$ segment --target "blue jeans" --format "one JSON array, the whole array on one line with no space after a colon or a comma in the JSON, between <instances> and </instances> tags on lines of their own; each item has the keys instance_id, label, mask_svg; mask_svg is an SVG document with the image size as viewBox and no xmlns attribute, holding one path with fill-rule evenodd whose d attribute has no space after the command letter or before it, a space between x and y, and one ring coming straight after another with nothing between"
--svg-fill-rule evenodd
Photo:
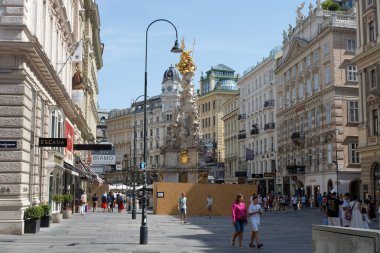
<instances>
[{"instance_id":1,"label":"blue jeans","mask_svg":"<svg viewBox=\"0 0 380 253\"><path fill-rule=\"evenodd\" d=\"M235 224L234 225L235 231L238 232L242 232L244 231L245 221L243 220L236 220Z\"/></svg>"}]
</instances>

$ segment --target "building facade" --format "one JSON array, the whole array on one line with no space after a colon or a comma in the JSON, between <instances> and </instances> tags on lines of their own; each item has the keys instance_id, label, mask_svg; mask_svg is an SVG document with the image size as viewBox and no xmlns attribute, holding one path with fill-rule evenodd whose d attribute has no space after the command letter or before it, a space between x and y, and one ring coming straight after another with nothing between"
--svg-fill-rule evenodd
<instances>
[{"instance_id":1,"label":"building facade","mask_svg":"<svg viewBox=\"0 0 380 253\"><path fill-rule=\"evenodd\" d=\"M224 132L224 124L222 118L224 114L224 109L223 104L231 98L240 93L236 82L238 78L235 74L234 70L222 64L218 64L207 71L205 76L202 75L200 79L200 88L196 103L199 109L200 117L199 116L200 126L200 131L203 139L207 145L212 146L212 150L206 158L206 164L202 167L206 167L209 172L209 176L216 180L223 180L224 176L224 158L225 153Z\"/></svg>"},{"instance_id":2,"label":"building facade","mask_svg":"<svg viewBox=\"0 0 380 253\"><path fill-rule=\"evenodd\" d=\"M225 156L224 164L225 168L224 183L239 183L239 177L245 179L246 174L246 170L239 167L240 149L238 138L239 130L239 119L238 121L239 113L239 108L240 102L239 95L235 95L224 103L224 115L222 119L224 123L224 141L225 151L224 158ZM245 176L242 177L243 173Z\"/></svg>"},{"instance_id":3,"label":"building facade","mask_svg":"<svg viewBox=\"0 0 380 253\"><path fill-rule=\"evenodd\" d=\"M180 77L178 72L174 67L170 67L165 71L162 83L162 94L147 99L147 154L146 169L148 173L148 183L154 181L176 181L179 179L168 178L168 175L162 172L163 156L161 153L161 149L168 140L167 133L171 131L170 127L175 121L175 113L178 108L181 88L180 85ZM131 108L120 110L111 110L110 115L106 122L109 136L109 141L114 144L116 151L116 163L121 165L124 160L124 168L132 171L136 166L138 171L140 162L144 161L143 155L144 137L143 131L144 121L144 102L142 96L142 100L132 102ZM138 181L142 181L142 176L139 172L137 176Z\"/></svg>"},{"instance_id":4,"label":"building facade","mask_svg":"<svg viewBox=\"0 0 380 253\"><path fill-rule=\"evenodd\" d=\"M276 85L274 72L276 64L276 58L281 52L280 48L276 48L271 51L269 56L260 63L244 72L244 75L239 79L238 84L241 90L240 101L241 106L240 113L241 131L246 135L240 135L240 163L245 165L247 173L247 178L249 182L259 185L259 192L262 194L270 193L273 195L275 192L276 168L277 149L276 120Z\"/></svg>"},{"instance_id":5,"label":"building facade","mask_svg":"<svg viewBox=\"0 0 380 253\"><path fill-rule=\"evenodd\" d=\"M380 150L379 127L380 93L380 31L379 33L380 21L379 17L380 11L380 1L376 0L371 1L357 1L357 23L358 27L357 38L357 55L353 60L358 66L360 93L359 116L360 116L359 133L359 143L358 148L360 156L362 167L361 179L362 183L362 192L361 199L367 199L368 195L372 196L377 201L380 196Z\"/></svg>"},{"instance_id":6,"label":"building facade","mask_svg":"<svg viewBox=\"0 0 380 253\"><path fill-rule=\"evenodd\" d=\"M283 192L287 194L304 193L309 196L316 196L318 192L327 192L335 188L340 192L350 192L355 195L359 194L361 168L357 148L359 142L357 129L359 121L358 113L359 107L357 67L351 60L355 54L356 32L356 22L353 10L337 12L323 10L319 4L314 8L310 8L310 12L307 18L299 14L297 24L295 28L291 27L283 33L283 56L277 60L277 67L275 73L279 81L277 91L278 153L278 176L283 184Z\"/></svg>"},{"instance_id":7,"label":"building facade","mask_svg":"<svg viewBox=\"0 0 380 253\"><path fill-rule=\"evenodd\" d=\"M0 78L0 114L1 118L0 177L0 233L13 234L24 234L24 211L28 206L48 202L52 204L51 196L58 193L70 193L76 196L80 189L85 189L87 181L97 181L96 177L82 160L86 158L86 152L75 152L72 144L95 142L97 115L96 107L98 90L96 73L102 66L102 53L103 47L99 35L99 16L97 4L92 0L69 1L48 1L0 1L0 70L2 74ZM68 145L64 147L45 147L39 142L40 138L67 138ZM53 212L57 209L53 204Z\"/></svg>"}]
</instances>

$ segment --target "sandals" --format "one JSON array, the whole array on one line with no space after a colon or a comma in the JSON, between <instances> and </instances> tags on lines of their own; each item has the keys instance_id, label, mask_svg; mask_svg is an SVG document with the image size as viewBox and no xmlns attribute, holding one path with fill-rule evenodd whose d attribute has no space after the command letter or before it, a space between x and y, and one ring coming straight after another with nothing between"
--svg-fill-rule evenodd
<instances>
[{"instance_id":1,"label":"sandals","mask_svg":"<svg viewBox=\"0 0 380 253\"><path fill-rule=\"evenodd\" d=\"M253 244L253 243L252 241L249 245L249 247L253 247L252 248L256 246Z\"/></svg>"},{"instance_id":2,"label":"sandals","mask_svg":"<svg viewBox=\"0 0 380 253\"><path fill-rule=\"evenodd\" d=\"M262 244L258 244L257 247L259 249L264 245L261 243Z\"/></svg>"},{"instance_id":3,"label":"sandals","mask_svg":"<svg viewBox=\"0 0 380 253\"><path fill-rule=\"evenodd\" d=\"M234 246L235 244L235 242L232 238L231 240L231 245Z\"/></svg>"}]
</instances>

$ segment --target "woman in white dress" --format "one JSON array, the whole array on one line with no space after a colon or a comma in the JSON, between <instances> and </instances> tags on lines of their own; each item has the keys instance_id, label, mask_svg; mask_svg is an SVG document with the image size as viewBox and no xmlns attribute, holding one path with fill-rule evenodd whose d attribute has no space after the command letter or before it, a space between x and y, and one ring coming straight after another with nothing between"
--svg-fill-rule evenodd
<instances>
[{"instance_id":1,"label":"woman in white dress","mask_svg":"<svg viewBox=\"0 0 380 253\"><path fill-rule=\"evenodd\" d=\"M260 204L258 204L258 195L257 197L256 195L252 197L252 200L250 204L248 213L250 221L252 227L251 240L249 246L251 247L255 247L254 242L254 240L256 240L257 248L261 248L263 245L260 240L259 237L260 216L262 213L262 209Z\"/></svg>"},{"instance_id":2,"label":"woman in white dress","mask_svg":"<svg viewBox=\"0 0 380 253\"><path fill-rule=\"evenodd\" d=\"M359 228L363 229L364 228L364 224L361 211L361 204L359 201L355 200L350 202L350 207L352 211L351 219L350 223L350 227L355 228Z\"/></svg>"}]
</instances>

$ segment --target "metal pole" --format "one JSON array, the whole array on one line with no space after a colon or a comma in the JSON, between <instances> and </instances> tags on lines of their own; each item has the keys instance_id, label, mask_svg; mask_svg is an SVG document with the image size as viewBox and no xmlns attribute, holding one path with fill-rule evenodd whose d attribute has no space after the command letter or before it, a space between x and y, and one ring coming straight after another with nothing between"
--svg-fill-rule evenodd
<instances>
[{"instance_id":1,"label":"metal pole","mask_svg":"<svg viewBox=\"0 0 380 253\"><path fill-rule=\"evenodd\" d=\"M146 31L145 57L145 64L144 87L144 129L143 127L144 132L143 159L141 169L144 169L143 176L143 192L142 215L142 220L140 230L140 244L148 244L148 237L147 214L147 196L146 187L147 189L146 180L146 164L147 156L146 158L147 150L146 144L147 138L147 120L146 116L147 96L147 64L148 42L148 32L151 25L159 21L163 21L171 24L175 30L176 34L176 42L178 38L177 30L173 23L165 19L157 19L150 23L147 28Z\"/></svg>"},{"instance_id":2,"label":"metal pole","mask_svg":"<svg viewBox=\"0 0 380 253\"><path fill-rule=\"evenodd\" d=\"M339 174L338 159L337 141L337 130L338 130L340 129L336 129L335 134L335 139L336 149L335 147L336 155L336 168L337 180L336 185L337 183L337 196L339 196Z\"/></svg>"},{"instance_id":3,"label":"metal pole","mask_svg":"<svg viewBox=\"0 0 380 253\"><path fill-rule=\"evenodd\" d=\"M134 133L133 146L134 144L133 151L133 185L132 202L133 200L132 207L132 219L136 219L136 193L135 189L136 181L136 112L137 108L136 105L137 101L139 98L145 96L143 95L139 95L134 101L135 110L134 113Z\"/></svg>"}]
</instances>

